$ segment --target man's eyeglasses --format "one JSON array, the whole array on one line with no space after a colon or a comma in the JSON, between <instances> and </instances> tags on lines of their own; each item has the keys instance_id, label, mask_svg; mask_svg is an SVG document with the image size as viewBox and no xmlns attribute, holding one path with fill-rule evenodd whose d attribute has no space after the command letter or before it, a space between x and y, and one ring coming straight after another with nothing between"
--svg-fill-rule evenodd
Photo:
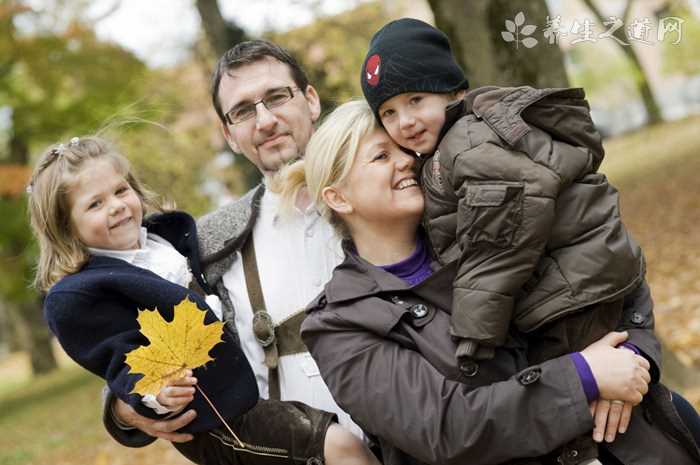
<instances>
[{"instance_id":1,"label":"man's eyeglasses","mask_svg":"<svg viewBox=\"0 0 700 465\"><path fill-rule=\"evenodd\" d=\"M232 125L238 124L256 116L257 112L257 105L261 103L269 110L279 107L290 101L294 96L294 90L301 90L296 87L285 87L272 90L261 99L255 102L243 104L235 107L225 114L225 118L228 123Z\"/></svg>"}]
</instances>

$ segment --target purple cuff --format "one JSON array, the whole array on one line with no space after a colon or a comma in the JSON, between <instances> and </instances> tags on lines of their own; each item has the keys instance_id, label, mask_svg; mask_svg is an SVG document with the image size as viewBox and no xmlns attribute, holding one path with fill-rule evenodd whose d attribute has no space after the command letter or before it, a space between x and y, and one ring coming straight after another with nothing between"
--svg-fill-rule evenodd
<instances>
[{"instance_id":1,"label":"purple cuff","mask_svg":"<svg viewBox=\"0 0 700 465\"><path fill-rule=\"evenodd\" d=\"M636 354L641 356L641 353L640 349L633 344L628 342L623 342L617 347L624 347L632 351Z\"/></svg>"},{"instance_id":2,"label":"purple cuff","mask_svg":"<svg viewBox=\"0 0 700 465\"><path fill-rule=\"evenodd\" d=\"M599 395L599 390L595 379L589 365L583 356L578 352L570 354L578 374L585 394L588 402L598 399Z\"/></svg>"}]
</instances>

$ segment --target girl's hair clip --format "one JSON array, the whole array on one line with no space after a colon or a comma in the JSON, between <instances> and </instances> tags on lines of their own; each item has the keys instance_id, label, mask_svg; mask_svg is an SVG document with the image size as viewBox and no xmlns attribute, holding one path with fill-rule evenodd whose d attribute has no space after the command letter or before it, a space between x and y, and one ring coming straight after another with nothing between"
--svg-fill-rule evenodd
<instances>
[{"instance_id":1,"label":"girl's hair clip","mask_svg":"<svg viewBox=\"0 0 700 465\"><path fill-rule=\"evenodd\" d=\"M65 145L63 144L59 144L58 146L50 151L50 155L54 156L52 157L57 157L63 154L65 150Z\"/></svg>"},{"instance_id":2,"label":"girl's hair clip","mask_svg":"<svg viewBox=\"0 0 700 465\"><path fill-rule=\"evenodd\" d=\"M26 193L29 195L31 195L33 191L33 188L31 183L26 186Z\"/></svg>"},{"instance_id":3,"label":"girl's hair clip","mask_svg":"<svg viewBox=\"0 0 700 465\"><path fill-rule=\"evenodd\" d=\"M66 145L62 143L55 148L51 150L50 154L55 157L61 155L63 155L66 149ZM68 147L73 147L77 146L80 142L80 141L79 137L72 137L68 143Z\"/></svg>"}]
</instances>

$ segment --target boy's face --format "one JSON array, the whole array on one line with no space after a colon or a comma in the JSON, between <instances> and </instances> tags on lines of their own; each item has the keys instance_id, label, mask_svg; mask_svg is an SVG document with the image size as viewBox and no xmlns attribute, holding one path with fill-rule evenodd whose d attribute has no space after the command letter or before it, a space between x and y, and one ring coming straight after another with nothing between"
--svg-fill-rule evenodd
<instances>
[{"instance_id":1,"label":"boy's face","mask_svg":"<svg viewBox=\"0 0 700 465\"><path fill-rule=\"evenodd\" d=\"M382 123L390 136L398 145L422 154L430 154L435 151L440 133L445 121L445 109L453 99L452 94L442 94L415 92L397 95L384 102L379 108L379 115Z\"/></svg>"}]
</instances>

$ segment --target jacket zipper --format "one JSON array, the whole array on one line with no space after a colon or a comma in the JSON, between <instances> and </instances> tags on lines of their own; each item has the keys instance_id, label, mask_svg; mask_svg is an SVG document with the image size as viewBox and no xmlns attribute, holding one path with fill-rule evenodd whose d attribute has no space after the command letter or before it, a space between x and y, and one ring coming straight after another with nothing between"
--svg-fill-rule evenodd
<instances>
[{"instance_id":1,"label":"jacket zipper","mask_svg":"<svg viewBox=\"0 0 700 465\"><path fill-rule=\"evenodd\" d=\"M290 457L286 449L255 445L243 442L243 447L238 446L239 442L234 440L234 438L223 433L218 433L210 432L209 434L216 438L226 445L232 447L234 450L238 451L251 453L257 455L286 458Z\"/></svg>"}]
</instances>

